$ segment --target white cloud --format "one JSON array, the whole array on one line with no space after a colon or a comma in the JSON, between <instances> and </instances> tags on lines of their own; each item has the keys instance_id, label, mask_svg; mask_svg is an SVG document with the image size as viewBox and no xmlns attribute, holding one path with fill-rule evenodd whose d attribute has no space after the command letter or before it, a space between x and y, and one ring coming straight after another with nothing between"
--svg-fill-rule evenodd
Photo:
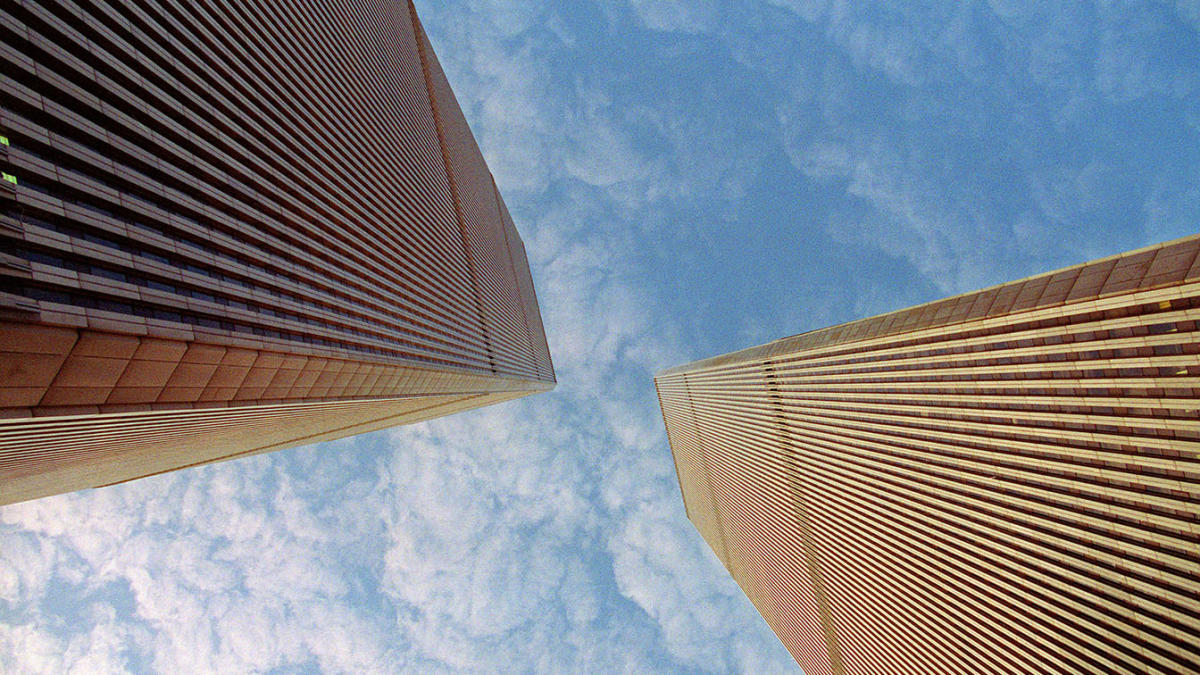
<instances>
[{"instance_id":1,"label":"white cloud","mask_svg":"<svg viewBox=\"0 0 1200 675\"><path fill-rule=\"evenodd\" d=\"M714 3L704 0L631 0L632 7L639 18L648 28L658 31L690 33L701 33L710 31L716 26L718 12Z\"/></svg>"},{"instance_id":2,"label":"white cloud","mask_svg":"<svg viewBox=\"0 0 1200 675\"><path fill-rule=\"evenodd\" d=\"M1136 147L1120 138L1158 133L1138 110L1119 106L1152 98L1162 110L1195 111L1195 105L1169 103L1191 95L1200 79L1198 63L1175 58L1170 50L1196 40L1161 7L1082 3L1054 7L1035 4L991 2L989 12L958 5L895 8L878 3L786 3L798 16L818 27L825 43L796 49L801 73L821 72L799 77L792 95L776 106L788 154L797 169L864 208L830 216L827 228L834 239L872 247L906 260L947 294L1164 239L1150 232L1149 220L1186 220L1200 205L1184 191L1162 189ZM1187 173L1188 154L1179 135L1162 139L1180 146L1167 177ZM1097 233L1139 228L1144 222L1148 233L1117 241Z\"/></svg>"},{"instance_id":3,"label":"white cloud","mask_svg":"<svg viewBox=\"0 0 1200 675\"><path fill-rule=\"evenodd\" d=\"M770 4L785 8L795 13L808 22L813 23L817 22L823 18L835 0L770 0Z\"/></svg>"},{"instance_id":4,"label":"white cloud","mask_svg":"<svg viewBox=\"0 0 1200 675\"><path fill-rule=\"evenodd\" d=\"M1007 279L1045 260L1091 256L1194 226L1200 194L1184 177L1195 159L1163 157L1173 170L1142 179L1143 160L1111 139L1083 136L1103 113L1120 122L1122 101L1172 101L1188 134L1198 133L1193 68L1158 62L1149 47L1164 34L1153 21L1123 35L1119 16L1102 16L1107 36L1078 29L1091 7L1064 9L1054 22L1028 2L881 11L879 4L792 1L724 17L707 3L632 3L643 27L605 24L630 13L626 7L588 7L579 14L498 1L470 5L421 3L420 13L526 242L560 383L555 392L419 426L0 509L0 671L65 673L71 669L245 672L290 666L333 672L672 672L776 672L792 668L790 659L685 518L650 378L653 370L698 356L683 340L688 313L666 302L654 284L721 248L720 234L791 228L800 246L823 235L856 250L903 260L947 293ZM642 28L656 46L653 97L591 52ZM813 222L778 222L772 204L753 204L776 173L795 180ZM815 289L796 288L774 310L809 321L834 317L835 307ZM870 276L845 304L867 314L895 301L894 289ZM704 254L678 249L677 271L648 270L654 248L689 243ZM751 343L779 336L744 312L728 322ZM1096 237L1088 219L1108 225L1114 237ZM725 273L775 281L759 269ZM1138 219L1117 228L1106 212Z\"/></svg>"},{"instance_id":5,"label":"white cloud","mask_svg":"<svg viewBox=\"0 0 1200 675\"><path fill-rule=\"evenodd\" d=\"M288 500L288 476L278 470L274 458L257 459L149 479L122 486L50 498L8 507L0 512L4 522L36 535L45 547L41 559L78 557L78 573L53 585L45 575L29 608L64 602L80 603L91 632L72 639L63 654L64 663L77 667L122 663L135 654L156 670L171 672L239 672L313 660L330 672L359 672L387 648L387 636L374 625L375 619L348 611L347 565L334 544L347 536L338 529L314 524L316 504ZM9 639L52 641L56 632L54 615L35 608L29 616L8 623ZM291 518L273 517L272 499L293 514ZM119 614L110 602L114 595L131 606ZM92 672L108 672L117 668L99 667Z\"/></svg>"}]
</instances>

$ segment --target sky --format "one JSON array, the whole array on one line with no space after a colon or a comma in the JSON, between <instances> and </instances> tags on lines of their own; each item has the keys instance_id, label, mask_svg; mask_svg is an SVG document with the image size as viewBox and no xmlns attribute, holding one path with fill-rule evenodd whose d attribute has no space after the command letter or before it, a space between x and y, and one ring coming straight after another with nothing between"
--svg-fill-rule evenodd
<instances>
[{"instance_id":1,"label":"sky","mask_svg":"<svg viewBox=\"0 0 1200 675\"><path fill-rule=\"evenodd\" d=\"M416 8L525 241L559 383L553 392L421 424L0 508L0 672L757 673L796 672L795 664L686 519L651 379L662 368L1194 233L1200 220L1200 2L1106 2L787 0L720 4L697 0L540 2L420 0Z\"/></svg>"}]
</instances>

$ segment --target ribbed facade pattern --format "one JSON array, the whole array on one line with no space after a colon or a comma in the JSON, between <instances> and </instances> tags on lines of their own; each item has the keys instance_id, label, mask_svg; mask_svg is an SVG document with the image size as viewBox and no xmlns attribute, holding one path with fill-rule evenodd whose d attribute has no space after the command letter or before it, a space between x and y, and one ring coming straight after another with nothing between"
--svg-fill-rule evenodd
<instances>
[{"instance_id":1,"label":"ribbed facade pattern","mask_svg":"<svg viewBox=\"0 0 1200 675\"><path fill-rule=\"evenodd\" d=\"M1200 673L1200 305L1200 238L1193 237L961 296L814 332L664 371L655 380L688 516L807 673Z\"/></svg>"},{"instance_id":2,"label":"ribbed facade pattern","mask_svg":"<svg viewBox=\"0 0 1200 675\"><path fill-rule=\"evenodd\" d=\"M16 419L394 398L414 395L543 391L555 382L524 247L410 3L397 0L238 2L19 0L0 6L0 321L0 417ZM7 435L17 421L0 425L0 477L20 459L22 476L34 470L34 448ZM31 325L53 329L44 340L31 337ZM116 445L96 452L121 453Z\"/></svg>"}]
</instances>

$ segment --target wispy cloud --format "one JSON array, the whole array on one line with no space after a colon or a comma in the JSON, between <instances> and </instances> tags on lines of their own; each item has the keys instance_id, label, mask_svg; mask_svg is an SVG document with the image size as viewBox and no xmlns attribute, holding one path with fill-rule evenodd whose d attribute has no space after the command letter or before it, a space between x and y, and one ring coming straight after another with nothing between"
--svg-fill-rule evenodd
<instances>
[{"instance_id":1,"label":"wispy cloud","mask_svg":"<svg viewBox=\"0 0 1200 675\"><path fill-rule=\"evenodd\" d=\"M432 672L783 672L792 661L685 518L650 378L659 367L1183 234L1200 223L1200 122L1197 12L1187 3L1141 7L1083 3L1055 8L1010 1L899 8L881 3L781 0L731 10L697 3L526 5L499 1L418 5L423 21L525 240L560 383L555 392L411 427L0 509L0 670L7 672L223 671Z\"/></svg>"},{"instance_id":2,"label":"wispy cloud","mask_svg":"<svg viewBox=\"0 0 1200 675\"><path fill-rule=\"evenodd\" d=\"M1004 2L895 7L866 3L780 1L821 36L796 54L808 76L778 108L790 158L807 176L833 184L864 203L867 212L828 223L835 237L879 247L907 259L949 293L1001 280L1014 265L1037 269L1113 252L1110 236L1121 237L1123 249L1184 234L1195 227L1200 202L1178 182L1197 161L1195 128L1185 122L1197 113L1194 94L1200 81L1197 32L1167 6L1076 3L1059 7ZM1132 138L1174 148L1166 153L1147 154Z\"/></svg>"}]
</instances>

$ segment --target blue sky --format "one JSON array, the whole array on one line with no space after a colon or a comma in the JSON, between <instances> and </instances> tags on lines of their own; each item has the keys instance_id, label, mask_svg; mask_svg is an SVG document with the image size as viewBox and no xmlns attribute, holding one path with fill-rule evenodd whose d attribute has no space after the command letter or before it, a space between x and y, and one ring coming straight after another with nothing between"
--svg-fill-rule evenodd
<instances>
[{"instance_id":1,"label":"blue sky","mask_svg":"<svg viewBox=\"0 0 1200 675\"><path fill-rule=\"evenodd\" d=\"M560 384L554 392L433 422L0 509L0 672L30 672L794 672L793 662L685 519L650 377L664 367L1193 233L1200 218L1200 2L870 2L784 0L728 6L697 1L526 3L417 1L422 19L526 243Z\"/></svg>"}]
</instances>

